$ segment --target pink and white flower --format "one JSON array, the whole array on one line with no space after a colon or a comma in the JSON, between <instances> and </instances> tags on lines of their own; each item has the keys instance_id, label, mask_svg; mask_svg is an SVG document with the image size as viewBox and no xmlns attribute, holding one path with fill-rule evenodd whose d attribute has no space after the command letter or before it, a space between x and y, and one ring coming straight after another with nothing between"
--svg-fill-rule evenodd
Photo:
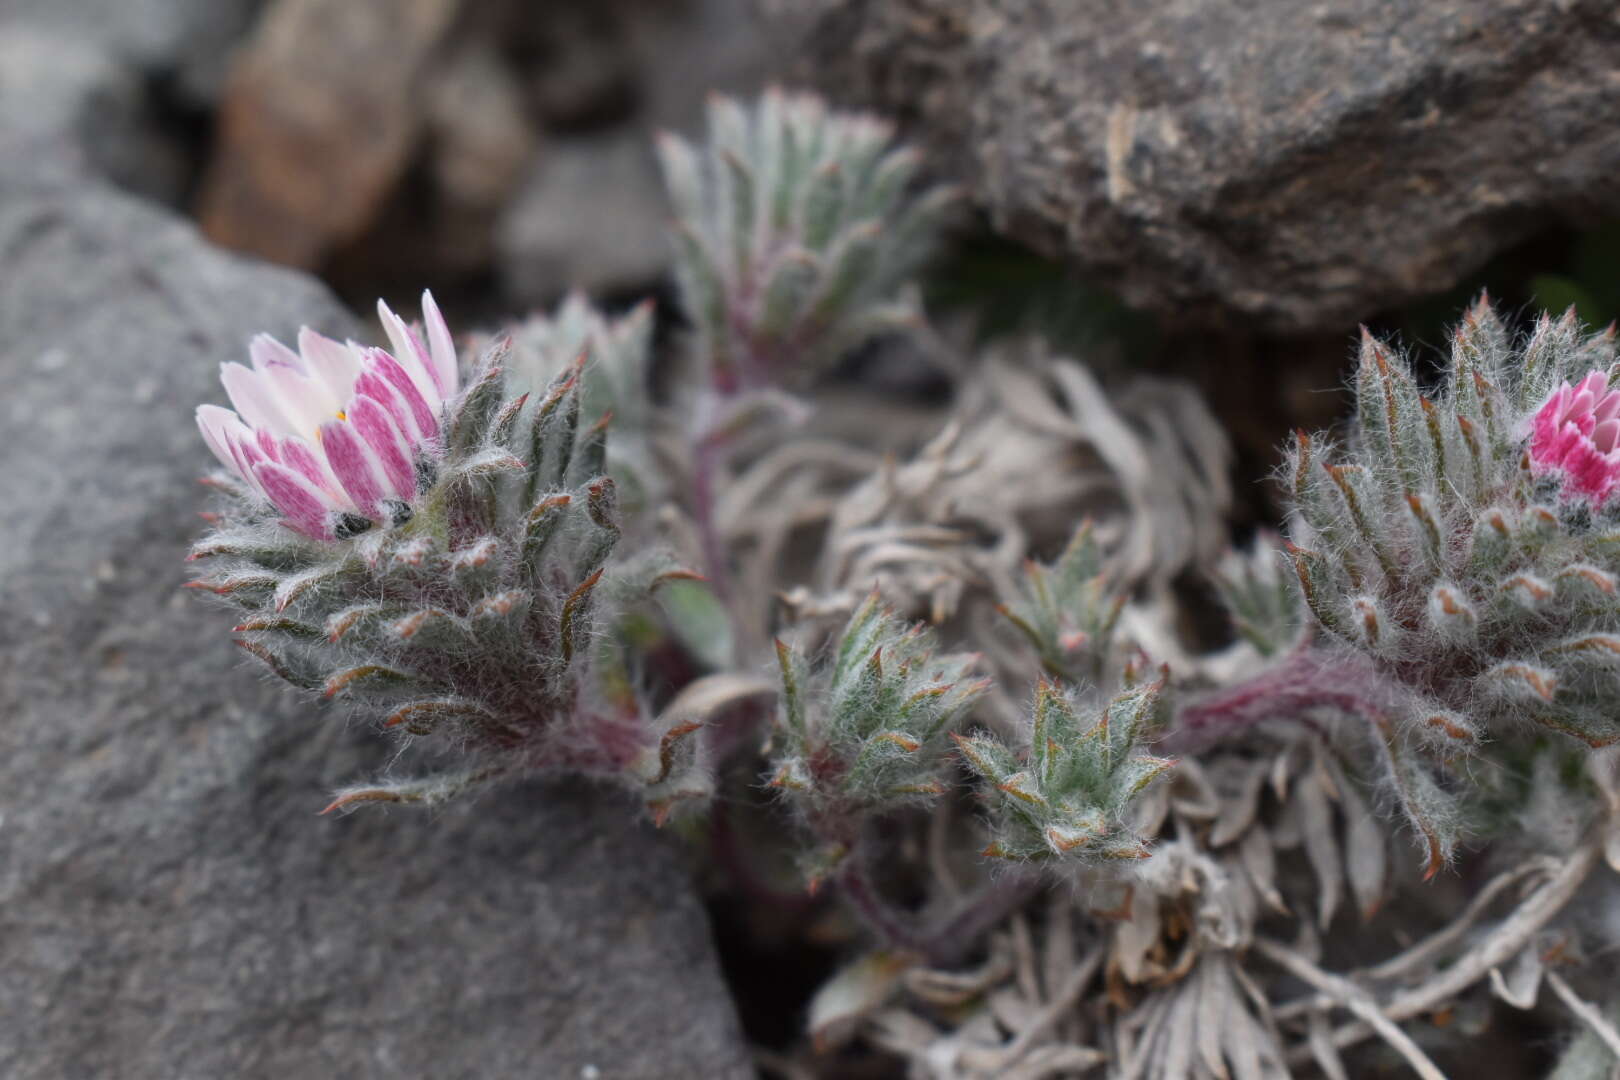
<instances>
[{"instance_id":1,"label":"pink and white flower","mask_svg":"<svg viewBox=\"0 0 1620 1080\"><path fill-rule=\"evenodd\" d=\"M252 368L236 363L222 364L221 378L235 411L210 404L199 407L196 418L205 440L224 466L283 514L287 525L315 539L332 540L377 522L403 519L418 492L418 462L441 459L445 406L457 393L459 377L454 346L443 317L429 292L421 298L426 341L379 300L378 311L394 351L335 341L306 328L300 329L296 353L268 335L258 335L248 346Z\"/></svg>"},{"instance_id":2,"label":"pink and white flower","mask_svg":"<svg viewBox=\"0 0 1620 1080\"><path fill-rule=\"evenodd\" d=\"M1594 507L1604 504L1620 486L1620 409L1620 390L1610 390L1606 373L1592 369L1575 387L1566 382L1554 392L1535 414L1531 424L1530 459L1537 472L1559 471L1564 475L1566 494L1587 499Z\"/></svg>"}]
</instances>

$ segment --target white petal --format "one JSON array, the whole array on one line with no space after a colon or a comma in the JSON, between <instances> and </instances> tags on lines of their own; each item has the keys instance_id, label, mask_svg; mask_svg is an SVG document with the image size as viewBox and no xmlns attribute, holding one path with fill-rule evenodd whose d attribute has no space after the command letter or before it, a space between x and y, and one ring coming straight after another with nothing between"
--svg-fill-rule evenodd
<instances>
[{"instance_id":1,"label":"white petal","mask_svg":"<svg viewBox=\"0 0 1620 1080\"><path fill-rule=\"evenodd\" d=\"M240 463L230 447L233 434L251 438L251 434L236 413L216 405L206 404L196 409L196 420L207 445L214 454L227 469L252 484L252 478L242 475Z\"/></svg>"},{"instance_id":2,"label":"white petal","mask_svg":"<svg viewBox=\"0 0 1620 1080\"><path fill-rule=\"evenodd\" d=\"M298 340L300 352L310 373L325 383L337 402L347 402L354 394L354 384L361 368L360 357L356 350L305 327L300 330Z\"/></svg>"},{"instance_id":3,"label":"white petal","mask_svg":"<svg viewBox=\"0 0 1620 1080\"><path fill-rule=\"evenodd\" d=\"M457 356L453 340L441 312L429 291L425 289L422 298L422 311L435 374L442 396L447 400L456 394L458 383Z\"/></svg>"},{"instance_id":4,"label":"white petal","mask_svg":"<svg viewBox=\"0 0 1620 1080\"><path fill-rule=\"evenodd\" d=\"M264 428L275 434L293 434L294 429L273 387L266 381L263 373L254 371L238 363L221 364L221 380L234 407L249 427Z\"/></svg>"},{"instance_id":5,"label":"white petal","mask_svg":"<svg viewBox=\"0 0 1620 1080\"><path fill-rule=\"evenodd\" d=\"M276 395L283 413L293 425L289 433L308 438L326 421L337 417L342 405L324 382L284 367L278 367L265 372L264 377Z\"/></svg>"},{"instance_id":6,"label":"white petal","mask_svg":"<svg viewBox=\"0 0 1620 1080\"><path fill-rule=\"evenodd\" d=\"M269 335L261 333L257 335L249 342L249 353L255 370L262 372L277 368L288 367L300 372L305 369L301 357Z\"/></svg>"}]
</instances>

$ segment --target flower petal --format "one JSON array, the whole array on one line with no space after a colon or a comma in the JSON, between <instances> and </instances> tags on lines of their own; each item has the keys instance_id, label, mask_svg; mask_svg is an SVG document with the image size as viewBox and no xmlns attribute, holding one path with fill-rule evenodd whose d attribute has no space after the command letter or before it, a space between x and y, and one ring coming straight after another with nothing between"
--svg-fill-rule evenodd
<instances>
[{"instance_id":1,"label":"flower petal","mask_svg":"<svg viewBox=\"0 0 1620 1080\"><path fill-rule=\"evenodd\" d=\"M228 448L233 456L238 474L247 479L252 486L263 495L263 490L253 470L255 465L266 460L261 452L256 448L253 431L244 427L240 433L227 431Z\"/></svg>"},{"instance_id":2,"label":"flower petal","mask_svg":"<svg viewBox=\"0 0 1620 1080\"><path fill-rule=\"evenodd\" d=\"M407 445L393 423L384 407L370 397L359 396L352 401L347 411L348 418L356 430L374 452L383 469L391 495L407 500L414 496L416 487L415 470Z\"/></svg>"},{"instance_id":3,"label":"flower petal","mask_svg":"<svg viewBox=\"0 0 1620 1080\"><path fill-rule=\"evenodd\" d=\"M330 510L336 509L331 500L291 469L271 461L255 466L255 474L261 487L269 499L286 517L289 524L299 531L317 539L332 539L332 534L327 522Z\"/></svg>"},{"instance_id":4,"label":"flower petal","mask_svg":"<svg viewBox=\"0 0 1620 1080\"><path fill-rule=\"evenodd\" d=\"M252 432L253 442L264 458L277 463L281 463L281 453L278 439L265 429L258 429Z\"/></svg>"},{"instance_id":5,"label":"flower petal","mask_svg":"<svg viewBox=\"0 0 1620 1080\"><path fill-rule=\"evenodd\" d=\"M293 426L285 434L311 437L321 424L337 416L342 410L343 402L338 400L323 381L287 367L277 367L266 371L263 377L275 394L283 414Z\"/></svg>"},{"instance_id":6,"label":"flower petal","mask_svg":"<svg viewBox=\"0 0 1620 1080\"><path fill-rule=\"evenodd\" d=\"M424 290L422 301L423 320L426 328L432 363L432 370L442 397L447 400L455 395L458 384L457 356L453 341L442 314L429 290Z\"/></svg>"},{"instance_id":7,"label":"flower petal","mask_svg":"<svg viewBox=\"0 0 1620 1080\"><path fill-rule=\"evenodd\" d=\"M1615 449L1616 443L1620 438L1620 419L1608 419L1596 425L1591 435L1591 441L1599 452L1606 454Z\"/></svg>"},{"instance_id":8,"label":"flower petal","mask_svg":"<svg viewBox=\"0 0 1620 1080\"><path fill-rule=\"evenodd\" d=\"M344 421L333 420L321 426L318 438L332 472L361 514L374 518L378 517L378 504L389 492L373 453L359 436L353 425Z\"/></svg>"},{"instance_id":9,"label":"flower petal","mask_svg":"<svg viewBox=\"0 0 1620 1080\"><path fill-rule=\"evenodd\" d=\"M1565 421L1578 423L1591 416L1596 400L1596 396L1584 388L1584 386L1576 391L1570 401L1565 416Z\"/></svg>"},{"instance_id":10,"label":"flower petal","mask_svg":"<svg viewBox=\"0 0 1620 1080\"><path fill-rule=\"evenodd\" d=\"M231 432L248 430L234 411L212 404L205 404L196 409L196 420L207 445L225 467L239 474L239 464L230 447L229 437Z\"/></svg>"},{"instance_id":11,"label":"flower petal","mask_svg":"<svg viewBox=\"0 0 1620 1080\"><path fill-rule=\"evenodd\" d=\"M371 349L366 352L365 361L368 367L388 381L410 412L419 434L419 441L425 441L438 435L439 427L436 405L422 395L416 383L392 355L381 349Z\"/></svg>"},{"instance_id":12,"label":"flower petal","mask_svg":"<svg viewBox=\"0 0 1620 1080\"><path fill-rule=\"evenodd\" d=\"M1610 391L1602 397L1594 408L1594 418L1598 423L1620 416L1620 391Z\"/></svg>"},{"instance_id":13,"label":"flower petal","mask_svg":"<svg viewBox=\"0 0 1620 1080\"><path fill-rule=\"evenodd\" d=\"M435 411L445 401L431 372L432 362L421 343L405 324L383 301L378 300L379 317L393 347L393 354L396 360L409 375L421 395Z\"/></svg>"},{"instance_id":14,"label":"flower petal","mask_svg":"<svg viewBox=\"0 0 1620 1080\"><path fill-rule=\"evenodd\" d=\"M287 368L302 373L305 366L301 357L269 335L262 333L251 339L249 346L249 355L255 370L264 372L280 368Z\"/></svg>"},{"instance_id":15,"label":"flower petal","mask_svg":"<svg viewBox=\"0 0 1620 1080\"><path fill-rule=\"evenodd\" d=\"M299 331L298 346L309 372L329 389L334 401L345 402L354 394L354 383L361 369L360 357L357 350L304 327Z\"/></svg>"},{"instance_id":16,"label":"flower petal","mask_svg":"<svg viewBox=\"0 0 1620 1080\"><path fill-rule=\"evenodd\" d=\"M417 419L410 408L406 406L392 384L374 369L368 368L356 380L354 397L367 397L378 403L387 413L408 444L413 447L422 441L422 433L417 426Z\"/></svg>"},{"instance_id":17,"label":"flower petal","mask_svg":"<svg viewBox=\"0 0 1620 1080\"><path fill-rule=\"evenodd\" d=\"M303 476L310 484L326 493L337 506L343 501L340 495L341 489L324 459L306 440L296 437L288 437L280 441L280 462Z\"/></svg>"},{"instance_id":18,"label":"flower petal","mask_svg":"<svg viewBox=\"0 0 1620 1080\"><path fill-rule=\"evenodd\" d=\"M293 434L294 430L290 421L283 411L279 398L260 373L234 362L221 364L221 380L233 405L246 424L253 428L266 428L277 434Z\"/></svg>"}]
</instances>

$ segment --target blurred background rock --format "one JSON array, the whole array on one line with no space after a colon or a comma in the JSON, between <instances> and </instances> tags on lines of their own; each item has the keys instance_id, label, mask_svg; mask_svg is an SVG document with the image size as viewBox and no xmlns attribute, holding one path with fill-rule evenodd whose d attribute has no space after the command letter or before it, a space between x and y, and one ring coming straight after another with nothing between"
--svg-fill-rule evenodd
<instances>
[{"instance_id":1,"label":"blurred background rock","mask_svg":"<svg viewBox=\"0 0 1620 1080\"><path fill-rule=\"evenodd\" d=\"M191 203L207 235L224 245L322 273L347 295L395 294L430 286L444 295L467 297L491 314L547 303L572 286L610 297L655 289L664 268L666 212L648 137L656 127L695 127L709 89L748 90L761 84L768 70L760 27L743 0L562 2L537 5L509 0L278 0L262 7L236 48L218 87L217 133L204 154Z\"/></svg>"},{"instance_id":2,"label":"blurred background rock","mask_svg":"<svg viewBox=\"0 0 1620 1080\"><path fill-rule=\"evenodd\" d=\"M977 214L939 272L932 298L940 311L965 310L984 334L1036 328L1103 369L1113 360L1193 377L1234 432L1241 473L1263 475L1289 428L1328 423L1344 406L1335 388L1358 322L1433 344L1468 295L1485 286L1511 307L1575 305L1594 324L1620 315L1620 126L1620 20L1603 0L1527 4L1490 0L1255 4L1216 17L1166 2L1065 4L1034 0L6 0L0 3L0 109L42 149L61 133L115 183L193 214L214 242L317 273L355 307L432 288L461 319L494 320L546 305L576 286L611 304L659 290L666 263L664 203L647 137L659 127L696 130L709 91L749 92L771 81L814 86L842 105L869 106L898 119L943 175L966 183Z\"/></svg>"}]
</instances>

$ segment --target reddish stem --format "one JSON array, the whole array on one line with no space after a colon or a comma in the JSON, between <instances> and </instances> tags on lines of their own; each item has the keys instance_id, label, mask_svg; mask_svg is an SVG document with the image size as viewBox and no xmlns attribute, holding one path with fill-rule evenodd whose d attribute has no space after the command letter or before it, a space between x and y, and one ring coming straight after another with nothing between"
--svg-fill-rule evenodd
<instances>
[{"instance_id":1,"label":"reddish stem","mask_svg":"<svg viewBox=\"0 0 1620 1080\"><path fill-rule=\"evenodd\" d=\"M696 445L692 482L692 515L699 533L706 578L723 605L730 609L731 587L731 570L729 553L715 521L716 510L715 474L722 452L721 443L713 435L702 438Z\"/></svg>"},{"instance_id":2,"label":"reddish stem","mask_svg":"<svg viewBox=\"0 0 1620 1080\"><path fill-rule=\"evenodd\" d=\"M883 897L867 872L864 851L858 848L841 863L836 879L844 897L887 948L917 954L933 967L950 968L962 964L983 937L1040 891L1043 882L1037 873L1017 870L999 876L966 899L946 916L923 925L917 913L901 909Z\"/></svg>"},{"instance_id":3,"label":"reddish stem","mask_svg":"<svg viewBox=\"0 0 1620 1080\"><path fill-rule=\"evenodd\" d=\"M1399 689L1367 658L1357 653L1323 650L1306 643L1276 664L1247 681L1205 697L1180 711L1177 726L1164 740L1163 748L1175 752L1185 752L1240 733L1267 719L1286 718L1311 723L1302 713L1316 707L1328 707L1373 721L1396 710Z\"/></svg>"}]
</instances>

